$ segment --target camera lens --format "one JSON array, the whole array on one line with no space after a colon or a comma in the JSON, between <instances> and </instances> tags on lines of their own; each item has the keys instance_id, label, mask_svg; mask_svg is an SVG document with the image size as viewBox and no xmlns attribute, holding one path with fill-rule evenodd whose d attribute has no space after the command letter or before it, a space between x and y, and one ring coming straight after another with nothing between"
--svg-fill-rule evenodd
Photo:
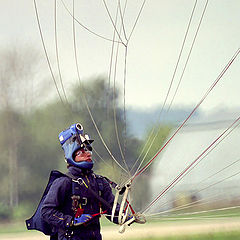
<instances>
[{"instance_id":1,"label":"camera lens","mask_svg":"<svg viewBox=\"0 0 240 240\"><path fill-rule=\"evenodd\" d=\"M82 129L83 131L83 126L79 123L77 123L76 126L77 130L81 131Z\"/></svg>"}]
</instances>

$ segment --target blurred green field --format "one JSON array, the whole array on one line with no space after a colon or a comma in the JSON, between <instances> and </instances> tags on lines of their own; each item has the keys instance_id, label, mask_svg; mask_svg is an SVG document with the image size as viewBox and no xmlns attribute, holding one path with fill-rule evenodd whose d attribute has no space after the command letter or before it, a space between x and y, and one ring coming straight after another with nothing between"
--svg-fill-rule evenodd
<instances>
[{"instance_id":1,"label":"blurred green field","mask_svg":"<svg viewBox=\"0 0 240 240\"><path fill-rule=\"evenodd\" d=\"M124 238L124 236L118 239L135 240L239 240L240 238L240 231L233 231L231 232L224 232L214 233L202 234L198 234L178 235L169 237L163 236L165 237L151 237L143 238L140 236L136 238L128 238L130 237ZM19 240L30 239L34 237L33 239L38 239L41 240L43 239L43 235L39 235L38 238L37 237L32 231L31 233L27 235L23 235L18 233L6 235L7 234L0 234L0 239L5 240L15 239ZM103 237L103 240L109 240L109 238L107 238ZM49 237L44 237L45 240ZM25 237L27 236L28 238Z\"/></svg>"},{"instance_id":2,"label":"blurred green field","mask_svg":"<svg viewBox=\"0 0 240 240\"><path fill-rule=\"evenodd\" d=\"M102 224L103 240L115 240L119 239L130 240L196 240L240 240L240 218L238 217L216 219L192 220L186 220L180 219L173 221L164 221L154 220L143 225L135 224L128 228L124 234L118 234L118 229L120 228L102 217ZM42 240L49 239L49 237L45 236L39 232L26 230L25 223L24 221L18 221L16 222L0 223L0 239L7 240Z\"/></svg>"},{"instance_id":3,"label":"blurred green field","mask_svg":"<svg viewBox=\"0 0 240 240\"><path fill-rule=\"evenodd\" d=\"M218 233L205 234L197 235L191 235L193 234L188 235L171 237L163 237L145 238L141 238L141 240L239 240L240 238L240 231L233 232L222 233ZM135 238L133 239L128 239L131 240L137 240L140 238Z\"/></svg>"}]
</instances>

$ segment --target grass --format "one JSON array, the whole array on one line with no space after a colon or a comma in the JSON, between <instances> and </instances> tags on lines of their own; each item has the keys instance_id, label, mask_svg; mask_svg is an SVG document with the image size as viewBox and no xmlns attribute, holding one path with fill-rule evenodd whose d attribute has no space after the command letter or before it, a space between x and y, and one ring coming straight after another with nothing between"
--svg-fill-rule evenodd
<instances>
[{"instance_id":1,"label":"grass","mask_svg":"<svg viewBox=\"0 0 240 240\"><path fill-rule=\"evenodd\" d=\"M142 240L239 240L240 238L240 231L232 231L232 232L214 233L207 234L193 235L178 236L168 237L153 237L141 239ZM139 240L139 238L133 238L135 239L130 239L133 240Z\"/></svg>"},{"instance_id":2,"label":"grass","mask_svg":"<svg viewBox=\"0 0 240 240\"><path fill-rule=\"evenodd\" d=\"M141 238L141 240L240 240L240 230L238 231L230 231L213 233L203 234L199 234L179 235L174 236L168 237L157 237ZM0 224L0 235L9 233L14 234L27 232L25 225L25 224L22 220L21 222L9 223L4 223ZM128 239L131 240L139 240L139 238L131 238L133 239ZM107 222L104 225L108 225L110 224L106 224ZM29 232L34 233L35 231Z\"/></svg>"},{"instance_id":3,"label":"grass","mask_svg":"<svg viewBox=\"0 0 240 240\"><path fill-rule=\"evenodd\" d=\"M166 237L157 237L141 238L141 240L234 240L240 240L240 230L238 231L229 231L216 233L212 233L196 235L190 233L190 234L185 236L181 235L182 236ZM0 240L1 238L1 234L30 233L36 233L36 231L28 231L26 228L24 219L20 221L11 222L5 223L0 223ZM194 220L184 220L180 218L174 221L167 220L162 220L156 219L152 221L147 221L146 225L166 224L167 225L172 223L173 224L183 224L187 221L193 223L198 219ZM101 224L103 228L114 225L104 217L102 217L101 220ZM217 216L213 213L214 214L208 217L215 217ZM234 213L231 211L225 215L229 214ZM213 220L208 219L207 221L214 221L217 219ZM237 216L239 212L234 212ZM134 238L136 239L130 239L132 240L136 240L140 238ZM234 218L235 217L230 218L233 220Z\"/></svg>"},{"instance_id":4,"label":"grass","mask_svg":"<svg viewBox=\"0 0 240 240\"><path fill-rule=\"evenodd\" d=\"M26 226L24 221L18 221L16 222L12 222L0 223L0 234L13 233L18 233L27 232Z\"/></svg>"},{"instance_id":5,"label":"grass","mask_svg":"<svg viewBox=\"0 0 240 240\"><path fill-rule=\"evenodd\" d=\"M240 240L240 231L234 231L230 232L213 233L203 234L197 234L199 235L193 234L185 235L181 236L179 235L168 237L157 237L141 238L137 238L127 239L130 240L175 240ZM0 233L0 237L2 233L3 234L10 233L12 234L17 233L15 234L27 232L26 231L28 230L24 230L19 224L19 227L14 229L13 229L10 224L9 227L5 228L5 230L1 230ZM36 232L35 231L31 231L27 234L36 234Z\"/></svg>"}]
</instances>

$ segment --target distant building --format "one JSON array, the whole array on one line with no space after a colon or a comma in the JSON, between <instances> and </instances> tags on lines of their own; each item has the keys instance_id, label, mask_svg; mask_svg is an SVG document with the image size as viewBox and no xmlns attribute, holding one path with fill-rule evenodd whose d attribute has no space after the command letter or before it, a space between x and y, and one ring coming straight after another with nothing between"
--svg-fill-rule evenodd
<instances>
[{"instance_id":1,"label":"distant building","mask_svg":"<svg viewBox=\"0 0 240 240\"><path fill-rule=\"evenodd\" d=\"M165 211L175 207L183 206L192 202L196 209L205 209L222 207L236 205L240 205L240 127L236 127L231 133L228 132L219 140L224 139L217 145L213 145L214 150L208 150L190 169L191 171L170 190L149 210L153 212ZM214 122L198 124L192 124L184 127L174 138L167 147L154 162L151 183L152 199L160 193L188 166L202 154L204 150L228 128L234 120L230 121ZM191 208L183 208L187 211Z\"/></svg>"}]
</instances>

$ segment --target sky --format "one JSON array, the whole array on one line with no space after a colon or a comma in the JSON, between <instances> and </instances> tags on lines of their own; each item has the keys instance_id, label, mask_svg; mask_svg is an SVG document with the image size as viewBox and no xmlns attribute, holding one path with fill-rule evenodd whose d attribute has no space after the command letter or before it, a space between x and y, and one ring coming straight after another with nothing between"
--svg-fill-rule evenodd
<instances>
[{"instance_id":1,"label":"sky","mask_svg":"<svg viewBox=\"0 0 240 240\"><path fill-rule=\"evenodd\" d=\"M117 59L116 82L123 94L125 89L125 102L127 107L144 109L163 104L172 78L173 82L167 101L169 105L183 70L184 65L188 56L192 42L206 2L205 0L198 1L195 10L176 73L173 79L173 75L195 0L146 0L145 4L127 46L126 71L126 78L124 78L125 47L120 43L117 58L116 54L118 45L116 42L114 48L113 63ZM195 106L205 93L240 46L240 0L210 0L208 4L178 91L172 107L187 106ZM33 0L0 0L0 48L17 47L23 45L35 48L43 53L43 49L38 28ZM85 81L92 77L109 75L112 43L88 32L75 21L75 35L78 61L81 79ZM57 34L59 61L62 73L63 82L68 94L70 87L77 82L77 75L73 44L72 18L66 8L72 13L72 1L61 0L57 2ZM224 109L239 109L240 73L240 56L239 55L226 73L201 106L201 110L214 111ZM89 0L78 0L75 4L75 18L91 30L109 39L113 39L114 28L103 1ZM58 81L54 35L54 1L44 0L36 0L37 8L45 43L57 81ZM139 12L143 1L137 0L127 1L123 22L126 35L130 35ZM116 12L117 1L107 0L106 4L114 22ZM114 63L111 69L110 85L114 84ZM121 19L119 13L117 26L119 30ZM122 13L125 1L121 1ZM49 71L47 63L43 71ZM118 30L124 40L123 31ZM124 98L122 93L122 103L124 102Z\"/></svg>"}]
</instances>

